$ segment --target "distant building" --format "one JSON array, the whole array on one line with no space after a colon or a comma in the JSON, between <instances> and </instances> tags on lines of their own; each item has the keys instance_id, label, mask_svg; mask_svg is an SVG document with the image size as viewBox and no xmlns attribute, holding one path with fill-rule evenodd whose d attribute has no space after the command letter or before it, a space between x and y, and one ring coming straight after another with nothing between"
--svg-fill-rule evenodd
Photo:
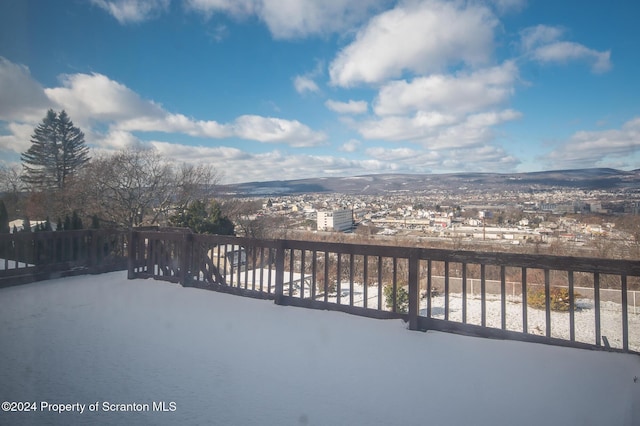
<instances>
[{"instance_id":1,"label":"distant building","mask_svg":"<svg viewBox=\"0 0 640 426\"><path fill-rule=\"evenodd\" d=\"M326 211L317 211L317 230L324 231L339 231L339 232L351 230L353 225L353 214L351 210L345 209L340 210Z\"/></svg>"}]
</instances>

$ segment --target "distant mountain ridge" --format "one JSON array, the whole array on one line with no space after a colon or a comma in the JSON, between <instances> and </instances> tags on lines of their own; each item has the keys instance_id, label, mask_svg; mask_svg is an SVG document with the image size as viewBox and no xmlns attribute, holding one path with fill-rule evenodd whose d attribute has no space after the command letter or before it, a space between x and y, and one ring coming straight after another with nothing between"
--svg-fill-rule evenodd
<instances>
[{"instance_id":1,"label":"distant mountain ridge","mask_svg":"<svg viewBox=\"0 0 640 426\"><path fill-rule=\"evenodd\" d=\"M608 168L592 168L588 169L561 170L519 173L479 173L475 172L440 174L378 174L344 177L328 177L293 180L254 182L224 185L223 192L240 196L262 196L291 195L307 193L332 193L372 195L380 195L404 192L430 192L434 190L446 190L452 192L474 191L483 190L489 191L508 190L538 190L556 188L595 190L611 190L629 188L640 188L640 169L625 171Z\"/></svg>"}]
</instances>

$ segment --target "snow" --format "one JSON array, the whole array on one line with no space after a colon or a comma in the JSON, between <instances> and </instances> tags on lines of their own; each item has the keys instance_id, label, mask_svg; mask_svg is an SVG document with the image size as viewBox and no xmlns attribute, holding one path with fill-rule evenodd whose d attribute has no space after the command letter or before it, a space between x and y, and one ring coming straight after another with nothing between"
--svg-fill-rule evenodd
<instances>
[{"instance_id":1,"label":"snow","mask_svg":"<svg viewBox=\"0 0 640 426\"><path fill-rule=\"evenodd\" d=\"M610 301L605 301L600 304L601 322L601 335L606 337L612 348L623 348L622 309L621 304ZM574 313L575 329L575 339L579 342L595 344L595 315L593 300L583 298L576 301L577 309ZM523 332L522 303L520 297L506 296L506 330ZM570 340L570 321L568 312L551 312L551 337ZM487 294L486 307L486 326L501 329L501 303L499 295ZM542 335L546 335L546 316L544 310L527 307L527 333ZM630 306L628 314L629 334L629 348L640 353L640 312ZM467 324L481 325L482 304L480 296L476 294L467 294ZM462 312L463 300L461 294L451 293L449 297L449 321L462 322ZM443 295L431 299L432 318L445 319L445 300ZM362 284L353 283L353 306L364 306L364 289ZM367 288L367 307L374 308L378 307L378 286L374 285ZM342 283L340 303L349 304L350 283ZM427 317L427 301L424 297L420 302L420 314ZM338 294L333 293L328 298L329 302L336 303ZM311 297L311 288L306 284L304 297ZM300 294L294 291L294 295ZM320 295L318 299L324 299ZM383 298L382 305L385 308Z\"/></svg>"},{"instance_id":2,"label":"snow","mask_svg":"<svg viewBox=\"0 0 640 426\"><path fill-rule=\"evenodd\" d=\"M25 219L17 219L10 222L9 223L9 228L11 233L13 233L14 228L18 231L22 231L24 227L24 223ZM46 221L44 220L30 220L30 222L32 230L35 230L36 227L42 224L46 223ZM51 225L53 230L57 229L56 228L56 224L54 223L52 224Z\"/></svg>"},{"instance_id":3,"label":"snow","mask_svg":"<svg viewBox=\"0 0 640 426\"><path fill-rule=\"evenodd\" d=\"M33 264L29 264L22 262L17 262L13 260L9 260L0 258L0 270L11 270L24 268L29 267L33 267L34 265Z\"/></svg>"},{"instance_id":4,"label":"snow","mask_svg":"<svg viewBox=\"0 0 640 426\"><path fill-rule=\"evenodd\" d=\"M72 405L65 408L79 410L84 403L84 412L56 412L0 413L0 424L112 424L329 425L445 424L450 425L528 425L551 424L582 425L640 425L640 378L640 358L636 355L563 348L527 343L474 338L442 333L409 331L401 320L377 320L340 313L274 305L273 301L252 299L151 280L126 280L126 271L93 276L80 276L0 289L0 400ZM149 407L149 411L133 412L104 411L104 403L115 408ZM165 402L167 411L153 411L153 403ZM98 402L99 411L89 412L89 405Z\"/></svg>"}]
</instances>

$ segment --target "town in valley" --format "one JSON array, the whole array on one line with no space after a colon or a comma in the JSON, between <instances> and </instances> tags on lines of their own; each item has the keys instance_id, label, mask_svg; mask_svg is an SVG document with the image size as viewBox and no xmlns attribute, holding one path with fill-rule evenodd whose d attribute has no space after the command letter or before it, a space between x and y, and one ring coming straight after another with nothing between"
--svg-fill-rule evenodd
<instances>
[{"instance_id":1,"label":"town in valley","mask_svg":"<svg viewBox=\"0 0 640 426\"><path fill-rule=\"evenodd\" d=\"M640 188L637 184L639 173L594 169L586 171L545 172L515 176L494 174L418 175L391 175L336 178L329 182L325 179L247 184L225 187L226 197L241 197L254 206L254 210L243 217L253 222L262 220L273 234L290 238L317 238L343 241L367 239L371 241L387 241L391 239L404 244L461 249L510 251L555 254L571 254L594 257L637 258L640 244ZM241 226L236 229L243 234Z\"/></svg>"}]
</instances>

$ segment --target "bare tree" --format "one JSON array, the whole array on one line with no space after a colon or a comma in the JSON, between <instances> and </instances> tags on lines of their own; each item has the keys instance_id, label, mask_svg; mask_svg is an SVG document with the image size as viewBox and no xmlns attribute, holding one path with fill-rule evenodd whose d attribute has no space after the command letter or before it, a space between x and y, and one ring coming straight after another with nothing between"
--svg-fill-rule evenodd
<instances>
[{"instance_id":1,"label":"bare tree","mask_svg":"<svg viewBox=\"0 0 640 426\"><path fill-rule=\"evenodd\" d=\"M176 191L174 204L177 209L184 208L194 200L199 200L204 202L205 204L212 199L217 185L221 177L217 170L213 166L206 164L191 165L184 163L176 170Z\"/></svg>"},{"instance_id":2,"label":"bare tree","mask_svg":"<svg viewBox=\"0 0 640 426\"><path fill-rule=\"evenodd\" d=\"M96 158L88 164L80 178L74 181L75 185L70 190L71 198L81 201L81 210L87 217L96 215L111 225L126 228L142 225L165 224L170 216L180 209L185 209L193 200L208 201L213 197L213 191L220 177L215 169L208 165L187 165L173 166L154 149L142 147L131 147L113 154Z\"/></svg>"},{"instance_id":3,"label":"bare tree","mask_svg":"<svg viewBox=\"0 0 640 426\"><path fill-rule=\"evenodd\" d=\"M155 224L171 205L174 193L175 183L174 171L155 150L142 148L128 148L113 155L94 159L85 169L82 188L87 201L88 214L96 214L113 225L127 228L144 224Z\"/></svg>"},{"instance_id":4,"label":"bare tree","mask_svg":"<svg viewBox=\"0 0 640 426\"><path fill-rule=\"evenodd\" d=\"M23 194L26 188L21 175L21 168L18 164L11 166L0 166L0 191L3 195L3 197L9 218L14 218L23 213Z\"/></svg>"},{"instance_id":5,"label":"bare tree","mask_svg":"<svg viewBox=\"0 0 640 426\"><path fill-rule=\"evenodd\" d=\"M236 225L238 232L244 236L254 238L268 238L273 236L273 230L277 227L275 222L276 218L265 216L260 214L262 207L262 202L257 200L226 199L222 204L222 209L225 215L231 219Z\"/></svg>"}]
</instances>

